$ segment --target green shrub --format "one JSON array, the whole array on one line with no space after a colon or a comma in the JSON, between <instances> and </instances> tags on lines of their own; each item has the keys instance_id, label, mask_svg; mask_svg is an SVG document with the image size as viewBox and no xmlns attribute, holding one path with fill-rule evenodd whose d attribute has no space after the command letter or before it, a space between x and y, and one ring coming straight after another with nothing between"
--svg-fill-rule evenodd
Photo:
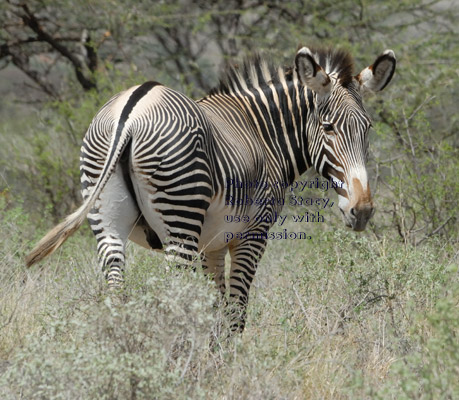
<instances>
[{"instance_id":1,"label":"green shrub","mask_svg":"<svg viewBox=\"0 0 459 400\"><path fill-rule=\"evenodd\" d=\"M391 398L396 399L454 399L459 397L459 385L457 381L459 370L459 316L458 307L459 289L456 284L452 290L445 292L443 298L439 299L432 311L416 314L416 323L411 327L412 341L416 351L412 352L396 361L391 367L388 378L390 384L386 383L381 390L377 391L378 398L385 399ZM457 272L457 267L453 267L447 277L452 279Z\"/></svg>"}]
</instances>

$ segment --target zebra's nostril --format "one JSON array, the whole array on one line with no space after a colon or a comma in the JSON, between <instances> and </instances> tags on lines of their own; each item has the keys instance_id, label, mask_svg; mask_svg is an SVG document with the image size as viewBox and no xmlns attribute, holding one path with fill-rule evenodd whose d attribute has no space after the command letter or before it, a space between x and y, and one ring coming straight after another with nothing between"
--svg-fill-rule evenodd
<instances>
[{"instance_id":1,"label":"zebra's nostril","mask_svg":"<svg viewBox=\"0 0 459 400\"><path fill-rule=\"evenodd\" d=\"M351 215L355 217L356 217L356 213L354 208L351 208L350 211Z\"/></svg>"}]
</instances>

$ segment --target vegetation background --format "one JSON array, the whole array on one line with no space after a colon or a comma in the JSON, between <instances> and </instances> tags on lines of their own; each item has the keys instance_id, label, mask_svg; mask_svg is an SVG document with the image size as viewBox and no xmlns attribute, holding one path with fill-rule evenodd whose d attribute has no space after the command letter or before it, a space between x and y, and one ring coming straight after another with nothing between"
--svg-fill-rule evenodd
<instances>
[{"instance_id":1,"label":"vegetation background","mask_svg":"<svg viewBox=\"0 0 459 400\"><path fill-rule=\"evenodd\" d=\"M150 399L459 399L458 229L457 222L459 183L458 125L459 5L456 0L304 0L292 1L224 0L204 1L182 0L154 1L123 0L5 0L0 3L0 393L2 399L59 399L63 398ZM326 224L308 224L313 240L271 242L260 266L251 294L247 326L244 335L210 349L211 337L221 321L214 286L198 273L168 269L162 256L129 246L125 302L117 305L108 294L97 265L95 242L86 227L41 266L26 271L22 258L41 235L79 203L78 160L80 142L95 112L115 93L151 78L197 98L218 84L218 76L226 62L259 52L280 65L291 64L298 44L342 47L355 56L356 74L386 48L393 48L398 60L395 78L383 94L366 101L374 120L369 167L377 212L366 232L358 234L343 229L339 216L329 212Z\"/></svg>"}]
</instances>

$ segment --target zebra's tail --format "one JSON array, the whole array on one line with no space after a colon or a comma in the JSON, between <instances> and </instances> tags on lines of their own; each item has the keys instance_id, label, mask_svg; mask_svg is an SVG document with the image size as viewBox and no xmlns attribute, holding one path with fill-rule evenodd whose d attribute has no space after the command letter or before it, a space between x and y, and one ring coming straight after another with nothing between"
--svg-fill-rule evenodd
<instances>
[{"instance_id":1,"label":"zebra's tail","mask_svg":"<svg viewBox=\"0 0 459 400\"><path fill-rule=\"evenodd\" d=\"M27 256L25 260L27 267L29 267L51 254L56 250L81 226L90 210L92 209L96 201L110 177L116 166L130 137L127 132L121 132L121 135L114 135L110 148L110 152L106 160L99 177L85 201L75 212L69 215L60 223L51 230L41 239Z\"/></svg>"},{"instance_id":2,"label":"zebra's tail","mask_svg":"<svg viewBox=\"0 0 459 400\"><path fill-rule=\"evenodd\" d=\"M85 202L80 208L70 215L66 217L64 221L60 223L45 235L36 245L31 252L27 255L25 260L27 267L29 267L38 262L58 249L81 225L84 221L87 214L90 208L93 204L88 204Z\"/></svg>"},{"instance_id":3,"label":"zebra's tail","mask_svg":"<svg viewBox=\"0 0 459 400\"><path fill-rule=\"evenodd\" d=\"M125 124L134 106L155 86L159 84L155 82L147 82L136 88L131 94L122 112L115 131L113 135L108 155L106 159L100 175L91 192L80 207L73 213L66 217L64 221L59 224L46 234L37 244L27 256L25 260L27 267L29 267L51 254L56 250L80 227L102 191L114 170L125 148L131 137L129 129L125 129Z\"/></svg>"},{"instance_id":4,"label":"zebra's tail","mask_svg":"<svg viewBox=\"0 0 459 400\"><path fill-rule=\"evenodd\" d=\"M27 256L25 260L27 267L29 267L51 254L56 250L80 227L102 191L113 172L130 138L129 132L121 132L121 135L116 135L110 147L110 153L106 160L101 173L91 192L80 207L73 213L69 215L60 223L51 230L41 239Z\"/></svg>"}]
</instances>

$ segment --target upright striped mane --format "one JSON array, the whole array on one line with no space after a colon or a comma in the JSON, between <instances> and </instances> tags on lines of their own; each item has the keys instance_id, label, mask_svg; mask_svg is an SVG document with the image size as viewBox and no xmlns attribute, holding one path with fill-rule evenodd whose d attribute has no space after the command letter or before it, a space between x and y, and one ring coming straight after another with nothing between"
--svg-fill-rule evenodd
<instances>
[{"instance_id":1,"label":"upright striped mane","mask_svg":"<svg viewBox=\"0 0 459 400\"><path fill-rule=\"evenodd\" d=\"M262 88L270 84L278 82L282 80L291 81L293 78L293 67L281 67L277 69L259 54L255 54L257 55L246 58L242 64L229 64L220 78L220 82L218 86L211 90L209 94L228 93L240 90L255 88ZM341 84L346 87L352 81L354 68L354 63L351 55L346 51L327 48L312 48L311 50L317 63L324 69L327 74L336 74Z\"/></svg>"},{"instance_id":2,"label":"upright striped mane","mask_svg":"<svg viewBox=\"0 0 459 400\"><path fill-rule=\"evenodd\" d=\"M215 88L211 90L210 94L228 93L240 90L263 87L275 82L278 82L281 71L276 71L274 67L268 61L258 54L245 58L242 64L228 64L220 79L219 85Z\"/></svg>"},{"instance_id":3,"label":"upright striped mane","mask_svg":"<svg viewBox=\"0 0 459 400\"><path fill-rule=\"evenodd\" d=\"M329 48L310 48L310 49L314 56L315 60L325 71L328 75L336 75L341 84L346 87L351 83L354 75L354 62L350 53L344 50L337 50Z\"/></svg>"}]
</instances>

